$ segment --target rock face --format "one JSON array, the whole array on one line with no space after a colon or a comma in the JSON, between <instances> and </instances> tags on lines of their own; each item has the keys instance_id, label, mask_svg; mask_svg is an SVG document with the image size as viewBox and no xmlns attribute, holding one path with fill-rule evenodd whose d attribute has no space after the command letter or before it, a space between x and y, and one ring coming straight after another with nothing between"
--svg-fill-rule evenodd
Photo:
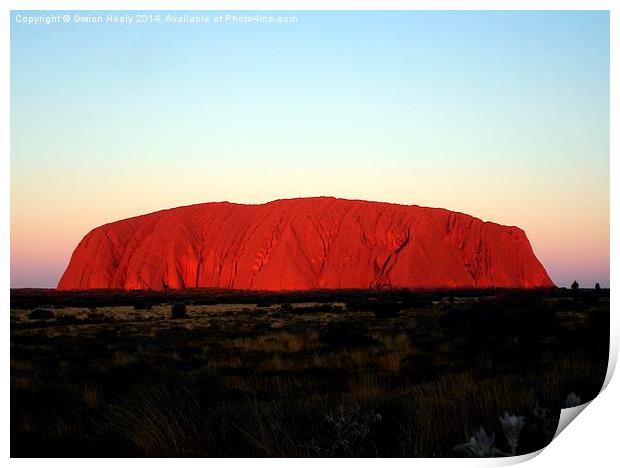
<instances>
[{"instance_id":1,"label":"rock face","mask_svg":"<svg viewBox=\"0 0 620 468\"><path fill-rule=\"evenodd\" d=\"M224 202L201 204L170 209L107 224L93 230L79 243L58 285L61 290L103 288L156 290L203 287L261 290L304 290L320 288L483 288L492 287L525 288L551 287L553 283L536 257L523 230L482 221L471 216L442 209L320 197L314 198L279 200L261 205L243 205Z\"/></svg>"}]
</instances>

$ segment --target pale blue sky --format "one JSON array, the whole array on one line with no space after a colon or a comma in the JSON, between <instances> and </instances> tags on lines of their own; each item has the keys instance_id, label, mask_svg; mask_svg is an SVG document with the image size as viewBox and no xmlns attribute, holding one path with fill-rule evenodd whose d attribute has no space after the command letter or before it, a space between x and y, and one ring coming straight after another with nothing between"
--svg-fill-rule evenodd
<instances>
[{"instance_id":1,"label":"pale blue sky","mask_svg":"<svg viewBox=\"0 0 620 468\"><path fill-rule=\"evenodd\" d=\"M607 12L273 12L298 16L297 24L144 25L16 24L16 16L33 12L12 12L11 33L12 286L54 286L78 240L91 228L112 220L178 205L221 200L253 203L298 196L327 195L443 207L526 229L535 251L557 284L566 285L576 279L585 285L609 285L609 17Z\"/></svg>"}]
</instances>

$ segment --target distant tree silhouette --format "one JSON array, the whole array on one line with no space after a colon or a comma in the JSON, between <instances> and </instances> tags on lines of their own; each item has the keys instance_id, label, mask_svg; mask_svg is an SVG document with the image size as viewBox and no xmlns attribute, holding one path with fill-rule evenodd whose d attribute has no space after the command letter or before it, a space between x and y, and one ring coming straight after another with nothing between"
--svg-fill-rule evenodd
<instances>
[{"instance_id":1,"label":"distant tree silhouette","mask_svg":"<svg viewBox=\"0 0 620 468\"><path fill-rule=\"evenodd\" d=\"M598 300L601 295L601 288L599 283L597 282L595 285L593 293L592 291L593 300L596 302L598 302Z\"/></svg>"},{"instance_id":2,"label":"distant tree silhouette","mask_svg":"<svg viewBox=\"0 0 620 468\"><path fill-rule=\"evenodd\" d=\"M571 286L572 291L577 291L579 288L579 284L576 280L574 281L573 282Z\"/></svg>"}]
</instances>

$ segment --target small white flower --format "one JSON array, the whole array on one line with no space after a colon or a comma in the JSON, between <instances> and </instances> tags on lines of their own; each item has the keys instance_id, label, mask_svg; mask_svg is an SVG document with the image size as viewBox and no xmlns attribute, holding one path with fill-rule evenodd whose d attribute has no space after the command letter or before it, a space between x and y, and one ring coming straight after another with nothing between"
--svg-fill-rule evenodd
<instances>
[{"instance_id":1,"label":"small white flower","mask_svg":"<svg viewBox=\"0 0 620 468\"><path fill-rule=\"evenodd\" d=\"M456 446L454 450L466 453L469 457L493 457L507 455L495 447L495 438L493 433L489 437L483 428L480 428L480 430L475 432L468 442L460 445Z\"/></svg>"},{"instance_id":2,"label":"small white flower","mask_svg":"<svg viewBox=\"0 0 620 468\"><path fill-rule=\"evenodd\" d=\"M482 452L488 452L493 449L494 443L494 438L495 440L494 434L488 436L483 428L479 429L481 430L475 432L473 436L470 440L470 443L474 444L478 446Z\"/></svg>"},{"instance_id":3,"label":"small white flower","mask_svg":"<svg viewBox=\"0 0 620 468\"><path fill-rule=\"evenodd\" d=\"M568 408L575 407L581 405L581 398L573 392L571 392L567 397L565 401L565 407Z\"/></svg>"},{"instance_id":4,"label":"small white flower","mask_svg":"<svg viewBox=\"0 0 620 468\"><path fill-rule=\"evenodd\" d=\"M516 450L518 443L519 435L523 427L525 422L525 418L523 416L509 415L506 411L503 417L499 417L502 427L503 431L511 450L512 455L516 455Z\"/></svg>"}]
</instances>

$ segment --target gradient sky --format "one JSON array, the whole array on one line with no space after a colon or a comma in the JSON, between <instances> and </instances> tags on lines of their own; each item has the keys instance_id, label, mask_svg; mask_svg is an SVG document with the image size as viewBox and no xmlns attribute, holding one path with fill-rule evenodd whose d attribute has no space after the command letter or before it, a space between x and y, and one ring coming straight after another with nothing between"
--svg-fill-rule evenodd
<instances>
[{"instance_id":1,"label":"gradient sky","mask_svg":"<svg viewBox=\"0 0 620 468\"><path fill-rule=\"evenodd\" d=\"M607 12L332 12L275 13L297 15L297 24L110 25L77 24L17 25L16 16L34 12L13 12L11 16L11 287L55 287L76 245L89 230L107 222L169 207L212 201L260 203L280 198L323 195L442 207L525 229L536 253L557 285L566 287L576 278L584 287L609 286L609 16Z\"/></svg>"}]
</instances>

